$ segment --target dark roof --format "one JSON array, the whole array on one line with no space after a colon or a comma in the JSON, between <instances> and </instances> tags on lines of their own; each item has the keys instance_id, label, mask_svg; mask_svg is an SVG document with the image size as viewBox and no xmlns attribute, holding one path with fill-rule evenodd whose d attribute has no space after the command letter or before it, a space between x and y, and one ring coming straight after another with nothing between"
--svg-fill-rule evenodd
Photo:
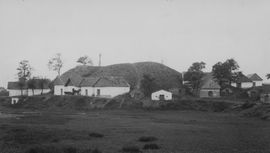
<instances>
[{"instance_id":1,"label":"dark roof","mask_svg":"<svg viewBox=\"0 0 270 153\"><path fill-rule=\"evenodd\" d=\"M13 89L17 90L24 89L28 89L27 83L26 82L22 88L21 89L19 82L8 82L8 86L7 89L13 90L11 89L15 90ZM35 82L35 89L41 89L39 82L41 80L37 80L37 82ZM47 83L49 82L45 83L43 89L49 89L49 83Z\"/></svg>"},{"instance_id":2,"label":"dark roof","mask_svg":"<svg viewBox=\"0 0 270 153\"><path fill-rule=\"evenodd\" d=\"M236 83L241 83L248 82L252 82L248 77L241 73L237 79L236 78Z\"/></svg>"},{"instance_id":3,"label":"dark roof","mask_svg":"<svg viewBox=\"0 0 270 153\"><path fill-rule=\"evenodd\" d=\"M54 85L64 85L65 84L63 80L62 81L61 77L57 76L59 77L56 77L56 78L53 82Z\"/></svg>"},{"instance_id":4,"label":"dark roof","mask_svg":"<svg viewBox=\"0 0 270 153\"><path fill-rule=\"evenodd\" d=\"M60 77L58 76L54 81L54 85L69 85L76 86L80 86L80 84L83 79L80 75L73 72L71 73L70 73L63 75Z\"/></svg>"},{"instance_id":5,"label":"dark roof","mask_svg":"<svg viewBox=\"0 0 270 153\"><path fill-rule=\"evenodd\" d=\"M8 82L8 86L7 89L27 89L26 83L22 88L21 88L19 84L19 82Z\"/></svg>"},{"instance_id":6,"label":"dark roof","mask_svg":"<svg viewBox=\"0 0 270 153\"><path fill-rule=\"evenodd\" d=\"M120 77L100 77L94 85L94 87L128 87L130 86L125 79L124 79Z\"/></svg>"},{"instance_id":7,"label":"dark roof","mask_svg":"<svg viewBox=\"0 0 270 153\"><path fill-rule=\"evenodd\" d=\"M213 75L212 73L204 73L204 76L202 77L201 86L200 88L203 89L220 89L220 85L214 80Z\"/></svg>"},{"instance_id":8,"label":"dark roof","mask_svg":"<svg viewBox=\"0 0 270 153\"><path fill-rule=\"evenodd\" d=\"M252 81L263 81L263 80L258 74L254 73L252 74L247 75L248 78Z\"/></svg>"},{"instance_id":9,"label":"dark roof","mask_svg":"<svg viewBox=\"0 0 270 153\"><path fill-rule=\"evenodd\" d=\"M98 77L91 77L87 78L83 78L83 80L81 82L80 87L85 87L94 86L96 82L101 78Z\"/></svg>"}]
</instances>

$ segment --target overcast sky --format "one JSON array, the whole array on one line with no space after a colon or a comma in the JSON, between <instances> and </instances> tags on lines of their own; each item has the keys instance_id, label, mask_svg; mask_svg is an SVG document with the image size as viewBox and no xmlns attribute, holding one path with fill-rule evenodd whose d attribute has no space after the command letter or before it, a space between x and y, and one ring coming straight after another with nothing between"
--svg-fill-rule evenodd
<instances>
[{"instance_id":1,"label":"overcast sky","mask_svg":"<svg viewBox=\"0 0 270 153\"><path fill-rule=\"evenodd\" d=\"M164 64L181 72L186 70L193 62L204 61L207 65L206 71L210 71L213 65L219 61L224 61L229 58L235 58L244 74L257 73L265 79L265 74L270 72L270 0L264 0L0 0L0 68L1 72L0 79L0 86L6 87L8 81L16 80L16 71L19 61L26 59L35 68L34 75L52 78L56 76L55 72L49 71L47 67L48 59L58 52L62 54L64 61L64 71L76 66L76 61L79 56L88 55L93 59L95 66L98 62L98 54L102 52L102 65L107 65L119 63L129 63L145 61L164 62Z\"/></svg>"}]
</instances>

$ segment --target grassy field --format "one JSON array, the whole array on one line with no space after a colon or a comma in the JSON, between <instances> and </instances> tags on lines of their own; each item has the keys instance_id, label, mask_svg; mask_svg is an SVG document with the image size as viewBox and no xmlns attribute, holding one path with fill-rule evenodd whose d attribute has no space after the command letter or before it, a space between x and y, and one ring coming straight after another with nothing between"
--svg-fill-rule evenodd
<instances>
[{"instance_id":1,"label":"grassy field","mask_svg":"<svg viewBox=\"0 0 270 153\"><path fill-rule=\"evenodd\" d=\"M77 152L84 153L113 153L124 152L163 153L270 153L270 122L257 119L258 118L249 118L239 117L238 115L229 113L220 113L193 111L180 111L178 110L172 111L120 110L97 110L84 113L48 112L18 112L12 115L0 114L0 144L1 152L6 153L62 153L73 153Z\"/></svg>"}]
</instances>

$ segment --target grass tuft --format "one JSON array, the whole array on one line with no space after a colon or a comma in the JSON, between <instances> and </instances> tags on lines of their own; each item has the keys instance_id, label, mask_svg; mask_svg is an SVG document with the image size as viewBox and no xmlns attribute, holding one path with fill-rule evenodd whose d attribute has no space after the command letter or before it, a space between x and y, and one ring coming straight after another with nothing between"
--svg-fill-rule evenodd
<instances>
[{"instance_id":1,"label":"grass tuft","mask_svg":"<svg viewBox=\"0 0 270 153\"><path fill-rule=\"evenodd\" d=\"M122 148L122 152L127 153L141 153L140 148L137 146L125 146Z\"/></svg>"},{"instance_id":2,"label":"grass tuft","mask_svg":"<svg viewBox=\"0 0 270 153\"><path fill-rule=\"evenodd\" d=\"M161 148L156 144L145 144L143 148L145 150L156 150Z\"/></svg>"},{"instance_id":3,"label":"grass tuft","mask_svg":"<svg viewBox=\"0 0 270 153\"><path fill-rule=\"evenodd\" d=\"M143 142L150 142L158 140L156 137L150 136L144 136L140 137L138 141Z\"/></svg>"},{"instance_id":4,"label":"grass tuft","mask_svg":"<svg viewBox=\"0 0 270 153\"><path fill-rule=\"evenodd\" d=\"M93 132L91 133L89 133L89 137L101 138L105 136L104 135L99 133Z\"/></svg>"}]
</instances>

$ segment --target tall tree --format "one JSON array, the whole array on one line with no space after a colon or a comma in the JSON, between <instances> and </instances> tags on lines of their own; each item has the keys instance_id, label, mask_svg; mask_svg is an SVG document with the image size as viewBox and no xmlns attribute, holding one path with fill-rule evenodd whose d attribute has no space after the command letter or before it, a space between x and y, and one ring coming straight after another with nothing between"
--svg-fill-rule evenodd
<instances>
[{"instance_id":1,"label":"tall tree","mask_svg":"<svg viewBox=\"0 0 270 153\"><path fill-rule=\"evenodd\" d=\"M61 55L62 54L58 53L56 55L49 60L48 64L48 68L53 71L56 71L58 75L59 77L61 73L61 69L63 66L63 62L61 58Z\"/></svg>"},{"instance_id":2,"label":"tall tree","mask_svg":"<svg viewBox=\"0 0 270 153\"><path fill-rule=\"evenodd\" d=\"M26 89L26 80L22 78L19 78L18 85L21 91L21 96L23 96L23 90Z\"/></svg>"},{"instance_id":3,"label":"tall tree","mask_svg":"<svg viewBox=\"0 0 270 153\"><path fill-rule=\"evenodd\" d=\"M34 90L37 89L37 80L34 78L30 79L27 81L27 84L28 88L32 90L32 94L34 95Z\"/></svg>"},{"instance_id":4,"label":"tall tree","mask_svg":"<svg viewBox=\"0 0 270 153\"><path fill-rule=\"evenodd\" d=\"M238 75L240 74L238 70L239 70L239 66L237 62L233 59L229 59L222 63L223 62L220 62L216 63L212 68L213 76L219 83L219 85L223 86L228 82L230 84L237 79Z\"/></svg>"},{"instance_id":5,"label":"tall tree","mask_svg":"<svg viewBox=\"0 0 270 153\"><path fill-rule=\"evenodd\" d=\"M25 81L29 79L31 76L33 68L31 67L28 60L21 60L23 61L19 62L19 67L17 68L18 72L17 74L18 78L18 79L25 80Z\"/></svg>"},{"instance_id":6,"label":"tall tree","mask_svg":"<svg viewBox=\"0 0 270 153\"><path fill-rule=\"evenodd\" d=\"M30 65L28 60L21 60L23 61L19 62L19 67L17 68L18 72L17 74L19 82L18 83L19 87L21 91L21 97L23 94L23 89L27 88L26 87L26 82L31 76L33 68Z\"/></svg>"},{"instance_id":7,"label":"tall tree","mask_svg":"<svg viewBox=\"0 0 270 153\"><path fill-rule=\"evenodd\" d=\"M77 61L79 63L83 64L84 65L88 65L92 66L93 64L92 59L91 61L91 57L90 59L89 57L85 55L85 56L80 57Z\"/></svg>"},{"instance_id":8,"label":"tall tree","mask_svg":"<svg viewBox=\"0 0 270 153\"><path fill-rule=\"evenodd\" d=\"M38 79L38 85L41 89L41 95L43 95L43 91L46 86L50 86L48 85L52 82L50 80L45 78L40 78L42 79Z\"/></svg>"},{"instance_id":9,"label":"tall tree","mask_svg":"<svg viewBox=\"0 0 270 153\"><path fill-rule=\"evenodd\" d=\"M204 72L203 74L203 69L204 69L206 64L203 62L196 62L194 63L190 66L188 70L185 74L184 76L184 80L189 82L190 85L193 93L196 94L197 94L198 91L201 83L201 79L202 79Z\"/></svg>"},{"instance_id":10,"label":"tall tree","mask_svg":"<svg viewBox=\"0 0 270 153\"><path fill-rule=\"evenodd\" d=\"M156 87L155 79L153 78L149 75L144 74L143 77L143 78L140 83L141 83L141 88L145 96L150 96L152 92L155 92L153 91L157 88Z\"/></svg>"}]
</instances>

